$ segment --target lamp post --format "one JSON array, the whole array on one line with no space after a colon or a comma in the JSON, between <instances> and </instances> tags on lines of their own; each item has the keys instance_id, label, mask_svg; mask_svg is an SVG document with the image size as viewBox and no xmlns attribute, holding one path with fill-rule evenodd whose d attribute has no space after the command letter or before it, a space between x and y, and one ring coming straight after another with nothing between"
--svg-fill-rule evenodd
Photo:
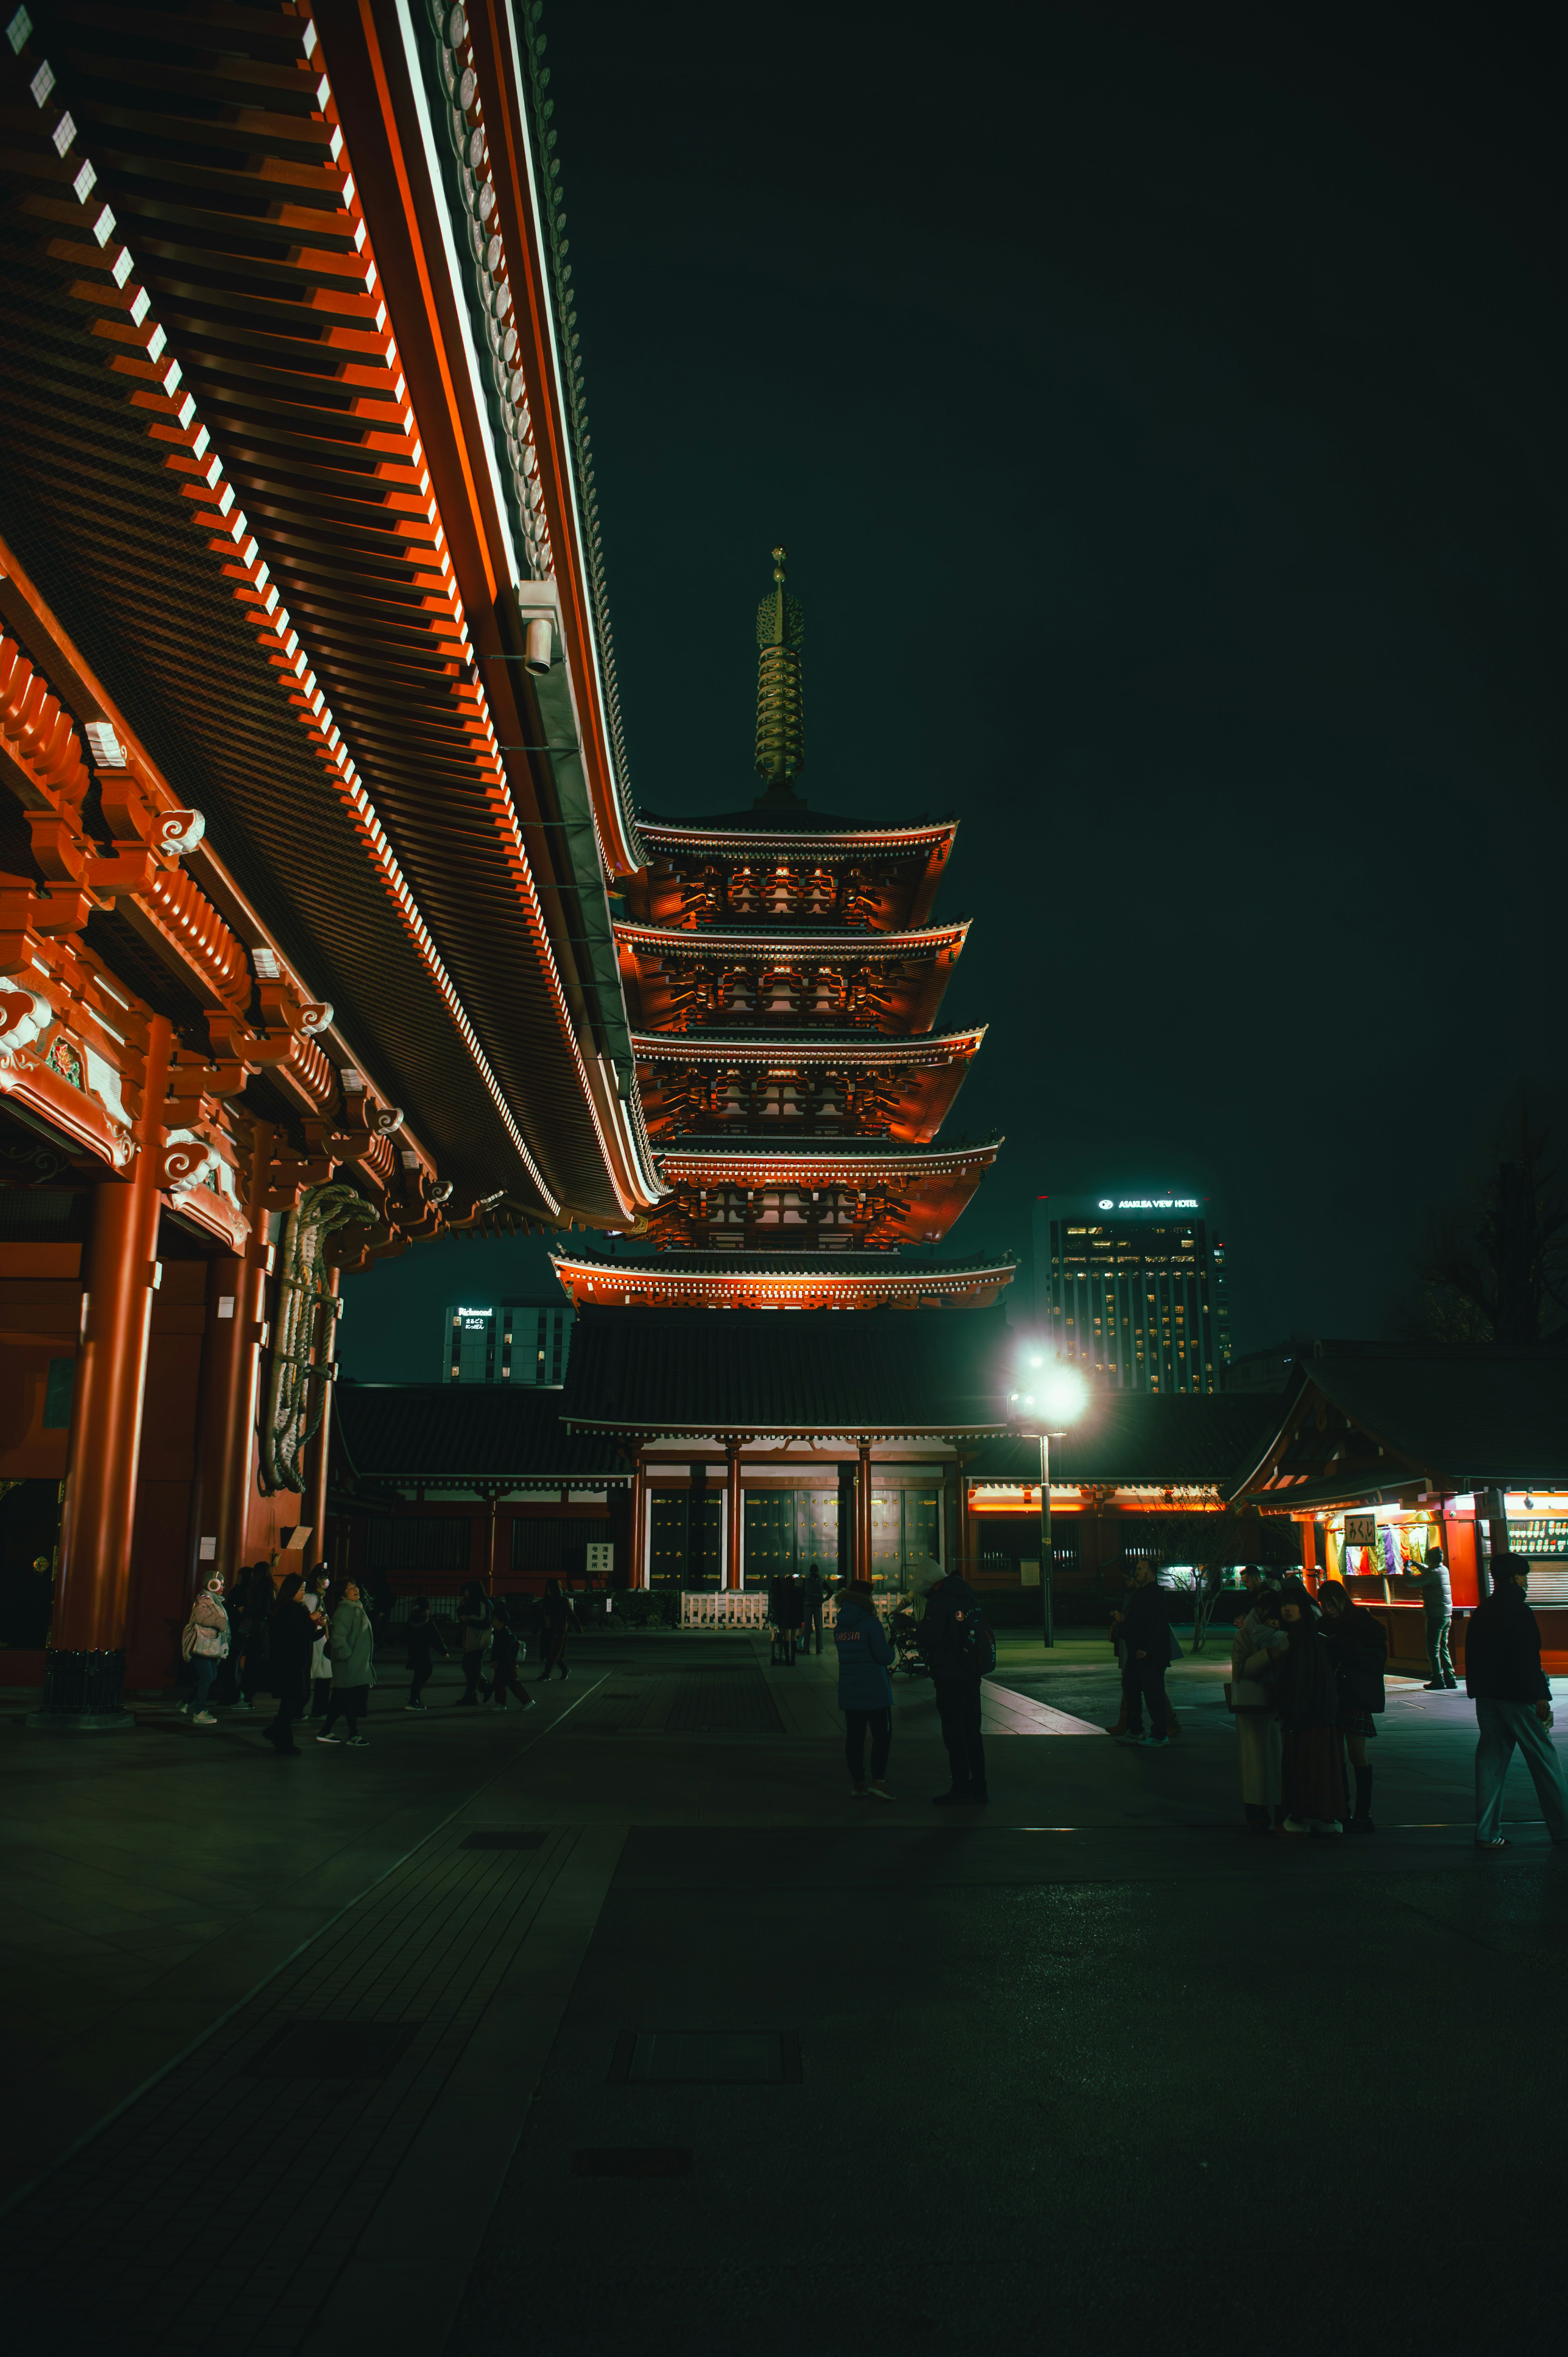
<instances>
[{"instance_id":1,"label":"lamp post","mask_svg":"<svg viewBox=\"0 0 1568 2357\"><path fill-rule=\"evenodd\" d=\"M1050 1439L1063 1437L1063 1429L1081 1414L1088 1399L1088 1386L1078 1370L1058 1361L1048 1361L1043 1352L1030 1351L1021 1371L1023 1387L1010 1394L1010 1403L1019 1410L1021 1433L1038 1417L1040 1453L1040 1526L1043 1646L1054 1648L1054 1569L1050 1480Z\"/></svg>"}]
</instances>

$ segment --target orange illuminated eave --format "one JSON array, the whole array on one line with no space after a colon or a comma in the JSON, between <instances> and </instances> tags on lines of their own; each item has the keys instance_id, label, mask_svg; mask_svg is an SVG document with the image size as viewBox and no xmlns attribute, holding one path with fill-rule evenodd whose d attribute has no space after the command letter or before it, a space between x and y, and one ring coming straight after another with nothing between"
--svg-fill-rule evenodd
<instances>
[{"instance_id":1,"label":"orange illuminated eave","mask_svg":"<svg viewBox=\"0 0 1568 2357\"><path fill-rule=\"evenodd\" d=\"M937 826L789 833L703 824L678 825L642 817L639 833L654 859L627 888L629 912L639 921L683 928L705 920L692 913L693 879L707 867L727 874L742 863L754 869L757 885L766 891L769 877L800 879L802 871L821 870L842 890L854 876L868 889L870 876L883 879L876 892L877 912L863 919L870 931L891 931L923 925L929 914L956 835L956 821Z\"/></svg>"},{"instance_id":2,"label":"orange illuminated eave","mask_svg":"<svg viewBox=\"0 0 1568 2357\"><path fill-rule=\"evenodd\" d=\"M557 1277L575 1307L817 1309L859 1309L886 1307L992 1306L1015 1275L1015 1263L950 1268L889 1261L886 1271L790 1270L786 1258L757 1266L734 1265L714 1269L708 1255L671 1255L650 1264L601 1262L564 1254L552 1256Z\"/></svg>"}]
</instances>

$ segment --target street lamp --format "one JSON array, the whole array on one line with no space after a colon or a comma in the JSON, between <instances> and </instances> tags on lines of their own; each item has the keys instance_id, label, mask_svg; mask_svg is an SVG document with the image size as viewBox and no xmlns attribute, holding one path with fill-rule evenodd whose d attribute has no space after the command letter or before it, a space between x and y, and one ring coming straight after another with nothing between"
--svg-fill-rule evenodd
<instances>
[{"instance_id":1,"label":"street lamp","mask_svg":"<svg viewBox=\"0 0 1568 2357\"><path fill-rule=\"evenodd\" d=\"M1053 1548L1051 1519L1049 1445L1053 1428L1058 1438L1080 1415L1088 1402L1088 1386L1078 1369L1038 1351L1029 1351L1020 1369L1020 1387L1008 1395L1025 1431L1038 1419L1040 1449L1040 1495L1042 1619L1044 1647L1054 1647Z\"/></svg>"}]
</instances>

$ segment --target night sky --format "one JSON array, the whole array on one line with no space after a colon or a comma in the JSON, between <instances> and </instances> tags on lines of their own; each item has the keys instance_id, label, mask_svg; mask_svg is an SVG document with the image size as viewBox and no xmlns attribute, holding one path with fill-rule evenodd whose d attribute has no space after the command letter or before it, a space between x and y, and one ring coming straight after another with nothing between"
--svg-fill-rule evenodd
<instances>
[{"instance_id":1,"label":"night sky","mask_svg":"<svg viewBox=\"0 0 1568 2357\"><path fill-rule=\"evenodd\" d=\"M639 805L672 813L744 807L753 795L754 610L780 537L806 613L807 800L826 812L893 820L954 811L963 823L939 911L977 920L940 1019L992 1026L944 1136L1004 1130L1006 1153L950 1241L955 1255L1028 1241L1031 1202L1043 1190L1206 1193L1230 1247L1236 1342L1383 1330L1427 1200L1448 1193L1509 1075L1563 1078L1564 353L1554 57L1524 35L1423 13L1095 7L671 9L555 1L546 20L622 690ZM538 1248L454 1244L415 1253L349 1286L345 1361L360 1377L434 1375L440 1305L454 1293L543 1290Z\"/></svg>"}]
</instances>

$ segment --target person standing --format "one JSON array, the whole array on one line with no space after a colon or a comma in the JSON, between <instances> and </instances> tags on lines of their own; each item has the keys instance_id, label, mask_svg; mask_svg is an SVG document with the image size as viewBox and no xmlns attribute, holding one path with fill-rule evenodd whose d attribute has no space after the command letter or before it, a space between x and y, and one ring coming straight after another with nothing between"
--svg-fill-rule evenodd
<instances>
[{"instance_id":1,"label":"person standing","mask_svg":"<svg viewBox=\"0 0 1568 2357\"><path fill-rule=\"evenodd\" d=\"M1552 1737L1552 1716L1550 1686L1541 1666L1539 1626L1526 1601L1530 1560L1509 1552L1491 1558L1493 1593L1470 1614L1466 1633L1466 1692L1476 1702L1478 1735L1475 1766L1477 1846L1491 1849L1509 1846L1501 1832L1501 1812L1508 1769L1516 1747L1522 1752L1552 1844L1568 1844L1568 1782Z\"/></svg>"},{"instance_id":2,"label":"person standing","mask_svg":"<svg viewBox=\"0 0 1568 2357\"><path fill-rule=\"evenodd\" d=\"M875 1609L873 1587L869 1582L853 1582L841 1593L833 1631L838 1670L838 1702L845 1719L845 1755L854 1797L875 1796L886 1803L893 1799L885 1781L891 1743L893 1695L889 1670L895 1653ZM871 1741L871 1772L869 1785L865 1778L865 1744L868 1734Z\"/></svg>"},{"instance_id":3,"label":"person standing","mask_svg":"<svg viewBox=\"0 0 1568 2357\"><path fill-rule=\"evenodd\" d=\"M182 1656L195 1666L195 1690L191 1702L178 1706L182 1714L188 1712L195 1725L217 1725L216 1716L206 1707L211 1686L230 1651L229 1614L223 1600L221 1577L214 1571L195 1600L182 1637Z\"/></svg>"},{"instance_id":4,"label":"person standing","mask_svg":"<svg viewBox=\"0 0 1568 2357\"><path fill-rule=\"evenodd\" d=\"M1456 1689L1458 1682L1454 1668L1451 1651L1452 1594L1450 1575L1441 1547L1432 1546L1427 1550L1424 1568L1418 1579L1423 1607L1425 1641L1430 1674L1425 1684L1427 1690Z\"/></svg>"},{"instance_id":5,"label":"person standing","mask_svg":"<svg viewBox=\"0 0 1568 2357\"><path fill-rule=\"evenodd\" d=\"M234 1707L248 1711L253 1709L255 1694L270 1687L267 1643L271 1610L276 1597L270 1564L259 1562L252 1566L246 1589L242 1618L243 1662L240 1676L240 1698Z\"/></svg>"},{"instance_id":6,"label":"person standing","mask_svg":"<svg viewBox=\"0 0 1568 2357\"><path fill-rule=\"evenodd\" d=\"M461 1635L461 1652L466 1690L459 1698L458 1706L476 1706L482 1695L488 1701L491 1689L482 1677L485 1650L489 1642L492 1619L491 1606L478 1580L469 1580L462 1591L457 1618Z\"/></svg>"},{"instance_id":7,"label":"person standing","mask_svg":"<svg viewBox=\"0 0 1568 2357\"><path fill-rule=\"evenodd\" d=\"M328 1648L332 1669L332 1695L326 1724L316 1738L320 1743L345 1743L355 1748L366 1748L368 1739L359 1732L359 1717L367 1706L373 1664L373 1635L370 1620L361 1604L358 1585L350 1580L343 1585L340 1600L331 1615ZM348 1726L347 1738L340 1738L332 1731L341 1713Z\"/></svg>"},{"instance_id":8,"label":"person standing","mask_svg":"<svg viewBox=\"0 0 1568 2357\"><path fill-rule=\"evenodd\" d=\"M1375 1717L1385 1710L1385 1673L1389 1635L1380 1619L1351 1600L1343 1584L1330 1580L1319 1587L1316 1599L1323 1615L1320 1633L1334 1660L1337 1698L1336 1723L1354 1776L1355 1802L1347 1830L1363 1835L1375 1831L1370 1814L1373 1772L1367 1755L1367 1742L1376 1736Z\"/></svg>"},{"instance_id":9,"label":"person standing","mask_svg":"<svg viewBox=\"0 0 1568 2357\"><path fill-rule=\"evenodd\" d=\"M1123 1600L1121 1634L1124 1661L1123 1675L1126 1728L1118 1740L1148 1748L1163 1748L1167 1741L1168 1706L1165 1687L1165 1674L1173 1654L1165 1595L1158 1587L1156 1565L1143 1556L1135 1564L1133 1588ZM1146 1703L1149 1714L1149 1733L1142 1732L1143 1706Z\"/></svg>"},{"instance_id":10,"label":"person standing","mask_svg":"<svg viewBox=\"0 0 1568 2357\"><path fill-rule=\"evenodd\" d=\"M310 1663L306 1716L311 1721L322 1717L329 1706L331 1683L329 1656L328 1652L329 1579L325 1563L310 1574L301 1598L313 1620L314 1637Z\"/></svg>"},{"instance_id":11,"label":"person standing","mask_svg":"<svg viewBox=\"0 0 1568 2357\"><path fill-rule=\"evenodd\" d=\"M1279 1607L1281 1627L1289 1642L1273 1674L1274 1703L1282 1724L1283 1831L1286 1835L1339 1835L1343 1830L1345 1794L1337 1727L1338 1695L1332 1654L1316 1629L1312 1601L1304 1585L1293 1584L1282 1590Z\"/></svg>"},{"instance_id":12,"label":"person standing","mask_svg":"<svg viewBox=\"0 0 1568 2357\"><path fill-rule=\"evenodd\" d=\"M985 1806L988 1797L982 1727L981 1684L985 1653L991 1652L990 1633L973 1590L956 1570L944 1577L930 1589L918 1631L919 1647L931 1671L944 1743L949 1755L951 1783L948 1792L934 1797L934 1806Z\"/></svg>"},{"instance_id":13,"label":"person standing","mask_svg":"<svg viewBox=\"0 0 1568 2357\"><path fill-rule=\"evenodd\" d=\"M433 1619L428 1599L422 1595L413 1599L407 1633L407 1662L411 1675L410 1698L404 1709L424 1711L427 1707L420 1698L432 1674L434 1651L438 1649L445 1659L447 1652L438 1623Z\"/></svg>"},{"instance_id":14,"label":"person standing","mask_svg":"<svg viewBox=\"0 0 1568 2357\"><path fill-rule=\"evenodd\" d=\"M508 1690L515 1695L521 1706L526 1709L534 1706L534 1698L525 1695L518 1680L517 1666L521 1644L519 1633L513 1629L505 1601L498 1599L493 1608L493 1629L491 1650L494 1708L506 1710Z\"/></svg>"},{"instance_id":15,"label":"person standing","mask_svg":"<svg viewBox=\"0 0 1568 2357\"><path fill-rule=\"evenodd\" d=\"M271 1682L278 1703L277 1712L263 1734L278 1756L299 1756L294 1738L295 1721L306 1709L312 1653L316 1639L316 1624L302 1599L304 1577L293 1571L284 1578L269 1618L267 1643Z\"/></svg>"},{"instance_id":16,"label":"person standing","mask_svg":"<svg viewBox=\"0 0 1568 2357\"><path fill-rule=\"evenodd\" d=\"M1249 1833L1267 1836L1275 1820L1281 1799L1281 1734L1269 1682L1277 1660L1289 1643L1280 1628L1277 1597L1260 1589L1247 1610L1238 1620L1232 1650L1230 1699L1235 1716L1243 1813Z\"/></svg>"},{"instance_id":17,"label":"person standing","mask_svg":"<svg viewBox=\"0 0 1568 2357\"><path fill-rule=\"evenodd\" d=\"M552 1577L547 1582L542 1606L543 1665L540 1682L546 1682L558 1665L563 1680L570 1675L564 1655L568 1636L573 1631L581 1631L570 1596L563 1592L559 1578Z\"/></svg>"},{"instance_id":18,"label":"person standing","mask_svg":"<svg viewBox=\"0 0 1568 2357\"><path fill-rule=\"evenodd\" d=\"M811 1652L814 1639L814 1652L819 1656L822 1653L823 1633L823 1616L826 1590L818 1563L813 1562L810 1566L802 1589L804 1614L802 1650Z\"/></svg>"},{"instance_id":19,"label":"person standing","mask_svg":"<svg viewBox=\"0 0 1568 2357\"><path fill-rule=\"evenodd\" d=\"M785 1582L782 1573L769 1578L768 1585L768 1612L770 1633L770 1666L779 1665L784 1640L782 1619L782 1603Z\"/></svg>"}]
</instances>

